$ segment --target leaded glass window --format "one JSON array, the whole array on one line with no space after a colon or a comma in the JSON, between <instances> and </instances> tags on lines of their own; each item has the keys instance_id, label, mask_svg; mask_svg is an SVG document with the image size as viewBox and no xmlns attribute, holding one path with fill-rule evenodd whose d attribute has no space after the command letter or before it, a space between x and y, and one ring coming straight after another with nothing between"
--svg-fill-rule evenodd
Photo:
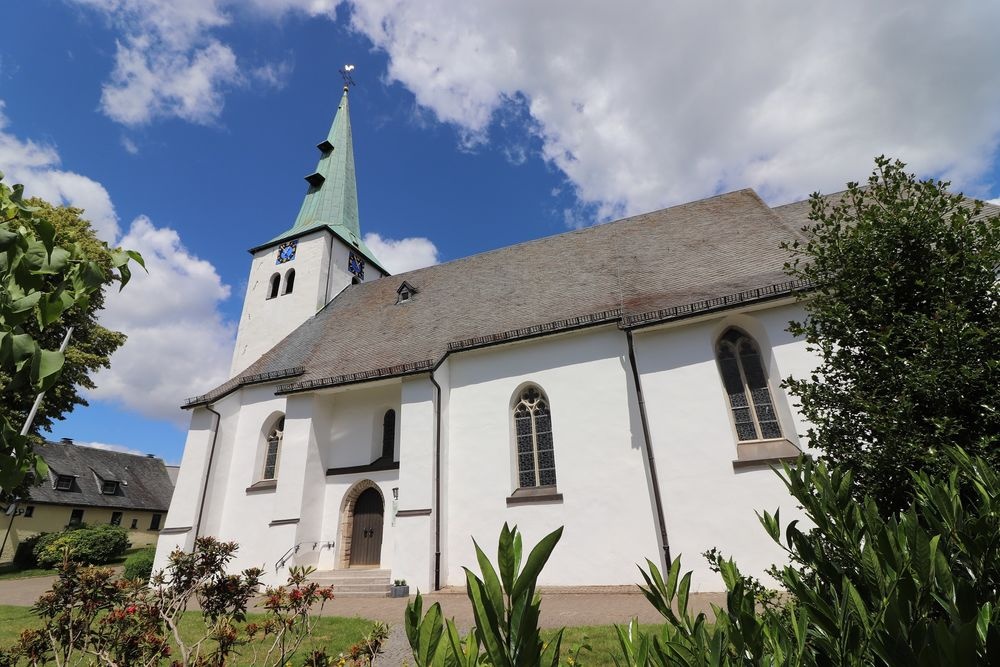
<instances>
[{"instance_id":1,"label":"leaded glass window","mask_svg":"<svg viewBox=\"0 0 1000 667\"><path fill-rule=\"evenodd\" d=\"M518 470L518 487L554 486L556 482L550 408L545 396L538 387L531 385L522 390L513 412Z\"/></svg>"},{"instance_id":2,"label":"leaded glass window","mask_svg":"<svg viewBox=\"0 0 1000 667\"><path fill-rule=\"evenodd\" d=\"M717 349L718 361L723 384L727 393L738 440L743 441L781 438L782 434L770 392L760 353L756 343L750 337L736 329L729 329L720 339Z\"/></svg>"},{"instance_id":3,"label":"leaded glass window","mask_svg":"<svg viewBox=\"0 0 1000 667\"><path fill-rule=\"evenodd\" d=\"M266 445L262 477L263 480L271 480L275 479L277 462L281 443L283 437L284 419L282 416L268 435Z\"/></svg>"}]
</instances>

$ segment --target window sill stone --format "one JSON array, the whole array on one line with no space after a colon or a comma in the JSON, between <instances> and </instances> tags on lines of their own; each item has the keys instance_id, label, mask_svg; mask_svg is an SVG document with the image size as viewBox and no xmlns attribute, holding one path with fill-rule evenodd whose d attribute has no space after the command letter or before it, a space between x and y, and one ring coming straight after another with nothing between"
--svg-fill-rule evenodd
<instances>
[{"instance_id":1,"label":"window sill stone","mask_svg":"<svg viewBox=\"0 0 1000 667\"><path fill-rule=\"evenodd\" d=\"M797 446L787 439L777 439L764 441L737 443L737 458L732 462L734 469L738 469L756 466L776 465L784 462L797 460L803 453Z\"/></svg>"},{"instance_id":2,"label":"window sill stone","mask_svg":"<svg viewBox=\"0 0 1000 667\"><path fill-rule=\"evenodd\" d=\"M507 506L522 504L545 503L561 503L563 500L563 495L557 492L555 486L545 486L541 487L523 487L515 490L506 500Z\"/></svg>"},{"instance_id":3,"label":"window sill stone","mask_svg":"<svg viewBox=\"0 0 1000 667\"><path fill-rule=\"evenodd\" d=\"M277 484L276 480L261 480L246 488L246 493L251 493L263 491L271 491L275 490Z\"/></svg>"}]
</instances>

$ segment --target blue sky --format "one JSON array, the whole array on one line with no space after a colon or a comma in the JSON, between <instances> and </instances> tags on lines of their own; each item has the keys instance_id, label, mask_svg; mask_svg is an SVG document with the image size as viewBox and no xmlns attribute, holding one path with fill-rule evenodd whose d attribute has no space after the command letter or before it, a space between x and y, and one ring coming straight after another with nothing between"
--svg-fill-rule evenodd
<instances>
[{"instance_id":1,"label":"blue sky","mask_svg":"<svg viewBox=\"0 0 1000 667\"><path fill-rule=\"evenodd\" d=\"M956 2L945 17L931 1L881 9L851 2L804 8L799 3L761 2L751 10L712 2L687 4L626 2L615 7L567 2L424 2L300 0L13 0L4 6L6 36L0 45L0 169L42 197L83 206L107 239L145 252L152 273L110 301L106 323L131 335L90 402L57 426L52 435L154 453L178 462L184 438L184 416L172 406L224 378L249 267L248 249L290 226L340 94L339 66L356 64L351 101L362 232L378 234L389 269L411 268L742 187L753 187L772 203L793 200L867 176L873 156L882 152L905 159L922 175L945 176L976 197L1000 196L997 144L1000 136L1000 48L994 34L1000 12L992 3Z\"/></svg>"}]
</instances>

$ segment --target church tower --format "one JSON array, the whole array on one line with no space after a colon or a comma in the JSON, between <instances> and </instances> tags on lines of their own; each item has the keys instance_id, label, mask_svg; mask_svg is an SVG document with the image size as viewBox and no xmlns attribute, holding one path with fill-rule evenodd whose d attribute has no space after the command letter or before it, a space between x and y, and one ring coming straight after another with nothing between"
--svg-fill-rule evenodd
<instances>
[{"instance_id":1,"label":"church tower","mask_svg":"<svg viewBox=\"0 0 1000 667\"><path fill-rule=\"evenodd\" d=\"M230 374L235 376L322 308L347 286L388 275L361 238L347 85L342 97L327 137L317 145L321 155L316 171L306 176L308 190L293 226L267 242L251 249L252 261Z\"/></svg>"}]
</instances>

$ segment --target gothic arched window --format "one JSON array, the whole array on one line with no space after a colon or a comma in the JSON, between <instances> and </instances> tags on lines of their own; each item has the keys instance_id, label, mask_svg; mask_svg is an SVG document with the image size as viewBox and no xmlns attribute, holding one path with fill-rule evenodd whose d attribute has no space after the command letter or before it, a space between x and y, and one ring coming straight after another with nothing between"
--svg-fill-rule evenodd
<instances>
[{"instance_id":1,"label":"gothic arched window","mask_svg":"<svg viewBox=\"0 0 1000 667\"><path fill-rule=\"evenodd\" d=\"M279 454L282 441L285 419L282 417L277 420L274 426L269 432L266 439L264 457L264 461L261 480L272 480L276 479L276 472Z\"/></svg>"},{"instance_id":2,"label":"gothic arched window","mask_svg":"<svg viewBox=\"0 0 1000 667\"><path fill-rule=\"evenodd\" d=\"M394 456L396 425L396 413L394 409L390 409L385 412L383 420L382 449L382 457L387 459L392 460Z\"/></svg>"},{"instance_id":3,"label":"gothic arched window","mask_svg":"<svg viewBox=\"0 0 1000 667\"><path fill-rule=\"evenodd\" d=\"M724 333L717 345L717 356L722 379L729 401L733 421L739 441L777 439L783 436L772 399L758 346L754 340L742 331L731 328Z\"/></svg>"},{"instance_id":4,"label":"gothic arched window","mask_svg":"<svg viewBox=\"0 0 1000 667\"><path fill-rule=\"evenodd\" d=\"M518 472L518 484L520 488L546 486L555 486L556 479L550 407L546 396L537 385L529 385L520 390L513 408L513 413Z\"/></svg>"},{"instance_id":5,"label":"gothic arched window","mask_svg":"<svg viewBox=\"0 0 1000 667\"><path fill-rule=\"evenodd\" d=\"M280 274L274 273L271 277L269 283L268 299L271 299L277 297L279 292Z\"/></svg>"},{"instance_id":6,"label":"gothic arched window","mask_svg":"<svg viewBox=\"0 0 1000 667\"><path fill-rule=\"evenodd\" d=\"M289 294L293 292L295 276L295 269L289 269L285 275L285 286L283 294Z\"/></svg>"}]
</instances>

